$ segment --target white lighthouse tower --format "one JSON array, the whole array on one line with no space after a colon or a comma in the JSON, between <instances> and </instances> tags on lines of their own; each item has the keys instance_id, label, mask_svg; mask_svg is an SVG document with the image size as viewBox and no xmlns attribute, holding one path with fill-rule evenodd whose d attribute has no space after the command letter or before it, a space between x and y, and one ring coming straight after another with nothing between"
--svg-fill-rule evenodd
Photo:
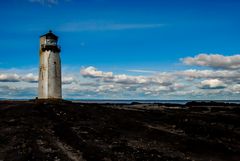
<instances>
[{"instance_id":1,"label":"white lighthouse tower","mask_svg":"<svg viewBox=\"0 0 240 161\"><path fill-rule=\"evenodd\" d=\"M41 36L40 39L40 58L39 75L38 94L38 98L41 99L62 99L62 92L61 73L61 67L60 52L60 48L57 43L58 41L58 37L52 33L51 29L47 34Z\"/></svg>"}]
</instances>

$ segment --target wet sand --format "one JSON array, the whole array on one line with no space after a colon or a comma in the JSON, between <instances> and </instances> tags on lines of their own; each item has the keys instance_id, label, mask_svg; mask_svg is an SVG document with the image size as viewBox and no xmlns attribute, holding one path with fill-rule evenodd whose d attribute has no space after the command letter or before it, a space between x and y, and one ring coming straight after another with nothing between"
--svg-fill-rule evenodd
<instances>
[{"instance_id":1,"label":"wet sand","mask_svg":"<svg viewBox=\"0 0 240 161\"><path fill-rule=\"evenodd\" d=\"M0 101L0 161L79 161L83 160L90 161L99 161L103 160L108 161L157 161L161 160L166 161L205 161L209 160L216 161L240 161L240 106L232 104L212 103L187 103L186 105L156 104L89 104L65 102L60 103L52 102L47 103L30 101Z\"/></svg>"}]
</instances>

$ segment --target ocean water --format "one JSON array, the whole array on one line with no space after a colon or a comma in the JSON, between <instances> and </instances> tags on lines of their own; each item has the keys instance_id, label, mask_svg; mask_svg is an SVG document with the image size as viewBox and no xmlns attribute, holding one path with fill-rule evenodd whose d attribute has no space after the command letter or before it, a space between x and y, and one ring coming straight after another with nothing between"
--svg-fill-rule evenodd
<instances>
[{"instance_id":1,"label":"ocean water","mask_svg":"<svg viewBox=\"0 0 240 161\"><path fill-rule=\"evenodd\" d=\"M187 104L185 103L193 101L202 102L209 102L211 101L225 103L231 103L240 104L240 100L91 100L84 99L80 100L70 100L74 102L89 103L98 103L102 104L107 103L120 104L118 103L123 104L131 104L132 102L145 103L163 103L180 104Z\"/></svg>"}]
</instances>

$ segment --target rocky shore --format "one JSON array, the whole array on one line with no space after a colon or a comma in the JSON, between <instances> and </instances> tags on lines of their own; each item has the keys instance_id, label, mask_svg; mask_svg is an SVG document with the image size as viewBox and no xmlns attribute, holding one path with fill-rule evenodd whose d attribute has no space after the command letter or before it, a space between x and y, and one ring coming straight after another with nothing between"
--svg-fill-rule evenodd
<instances>
[{"instance_id":1,"label":"rocky shore","mask_svg":"<svg viewBox=\"0 0 240 161\"><path fill-rule=\"evenodd\" d=\"M194 161L240 161L240 105L233 104L213 103L215 102L205 103L191 102L184 105L170 104L141 104L137 103L127 104L96 104L61 102L45 102L23 101L0 101L0 161L79 161L83 160L90 161Z\"/></svg>"}]
</instances>

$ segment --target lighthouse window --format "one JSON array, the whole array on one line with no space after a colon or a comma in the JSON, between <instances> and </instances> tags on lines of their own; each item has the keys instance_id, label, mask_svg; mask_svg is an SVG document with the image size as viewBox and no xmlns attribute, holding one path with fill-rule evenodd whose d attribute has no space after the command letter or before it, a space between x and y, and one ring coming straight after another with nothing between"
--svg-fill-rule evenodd
<instances>
[{"instance_id":1,"label":"lighthouse window","mask_svg":"<svg viewBox=\"0 0 240 161\"><path fill-rule=\"evenodd\" d=\"M56 45L56 41L51 39L47 39L46 42L46 44L52 45Z\"/></svg>"},{"instance_id":2,"label":"lighthouse window","mask_svg":"<svg viewBox=\"0 0 240 161\"><path fill-rule=\"evenodd\" d=\"M50 44L56 45L55 44L57 43L53 40L50 40Z\"/></svg>"}]
</instances>

